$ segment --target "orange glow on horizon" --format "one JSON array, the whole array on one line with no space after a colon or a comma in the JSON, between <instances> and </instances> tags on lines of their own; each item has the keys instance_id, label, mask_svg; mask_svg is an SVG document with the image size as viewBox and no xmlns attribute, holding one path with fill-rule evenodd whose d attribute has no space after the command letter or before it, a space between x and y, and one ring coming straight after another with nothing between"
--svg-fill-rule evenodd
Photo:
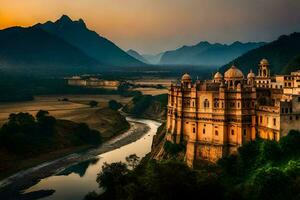
<instances>
[{"instance_id":1,"label":"orange glow on horizon","mask_svg":"<svg viewBox=\"0 0 300 200\"><path fill-rule=\"evenodd\" d=\"M152 53L158 53L162 51L176 48L182 45L191 45L205 40L213 42L229 43L237 40L244 41L266 41L274 39L282 34L287 34L296 31L300 31L300 24L298 23L300 19L300 2L292 0L267 0L263 1L259 0L244 1L228 0L226 4L221 0L125 0L83 0L1 0L0 13L0 30L12 26L31 26L37 23L43 23L49 20L54 21L64 14L68 15L74 20L82 18L90 29L111 40L126 50L130 48L143 52ZM258 1L256 4L252 1Z\"/></svg>"}]
</instances>

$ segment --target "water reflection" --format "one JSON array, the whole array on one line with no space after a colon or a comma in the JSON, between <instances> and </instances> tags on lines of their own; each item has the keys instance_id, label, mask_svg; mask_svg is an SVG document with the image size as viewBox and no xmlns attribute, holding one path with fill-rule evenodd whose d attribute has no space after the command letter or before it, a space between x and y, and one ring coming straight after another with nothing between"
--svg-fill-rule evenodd
<instances>
[{"instance_id":1,"label":"water reflection","mask_svg":"<svg viewBox=\"0 0 300 200\"><path fill-rule=\"evenodd\" d=\"M69 167L63 171L58 174L58 176L61 175L66 176L71 174L72 173L78 174L81 177L83 177L85 174L87 170L90 165L96 165L99 160L99 158L92 158L92 159L79 163Z\"/></svg>"},{"instance_id":2,"label":"water reflection","mask_svg":"<svg viewBox=\"0 0 300 200\"><path fill-rule=\"evenodd\" d=\"M31 192L45 190L55 190L55 194L54 192L53 195L43 198L43 200L82 200L85 196L87 194L93 191L101 192L96 181L97 175L100 171L104 162L111 163L120 161L125 162L125 158L131 154L135 154L141 158L151 151L152 140L157 130L160 125L160 123L150 120L145 120L137 119L133 121L145 123L151 128L143 137L136 141L127 145L121 147L112 151L105 153L96 156L94 161L85 162L72 166L61 173L57 175L42 179L39 183L25 191L26 193Z\"/></svg>"}]
</instances>

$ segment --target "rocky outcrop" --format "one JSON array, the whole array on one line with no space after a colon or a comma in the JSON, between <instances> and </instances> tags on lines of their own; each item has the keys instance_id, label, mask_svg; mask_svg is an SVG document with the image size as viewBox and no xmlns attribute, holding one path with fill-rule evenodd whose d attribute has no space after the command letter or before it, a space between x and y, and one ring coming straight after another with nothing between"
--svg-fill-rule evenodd
<instances>
[{"instance_id":1,"label":"rocky outcrop","mask_svg":"<svg viewBox=\"0 0 300 200\"><path fill-rule=\"evenodd\" d=\"M163 94L161 95L154 96L148 95L139 95L134 97L131 102L124 106L123 111L129 114L139 117L157 120L164 120L166 115L167 95L168 94Z\"/></svg>"},{"instance_id":2,"label":"rocky outcrop","mask_svg":"<svg viewBox=\"0 0 300 200\"><path fill-rule=\"evenodd\" d=\"M156 134L153 139L151 151L148 158L150 159L159 160L171 160L184 161L185 159L185 149L183 145L172 144L166 144L168 143L166 140L166 123L163 123L158 129ZM170 151L168 147L169 145L173 146L174 145L173 150L176 149L175 151Z\"/></svg>"}]
</instances>

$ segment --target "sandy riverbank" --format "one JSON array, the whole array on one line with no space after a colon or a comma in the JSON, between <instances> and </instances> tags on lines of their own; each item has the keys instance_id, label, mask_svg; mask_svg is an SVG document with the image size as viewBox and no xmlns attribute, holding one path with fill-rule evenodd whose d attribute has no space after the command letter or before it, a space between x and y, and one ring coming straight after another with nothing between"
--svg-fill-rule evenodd
<instances>
[{"instance_id":1,"label":"sandy riverbank","mask_svg":"<svg viewBox=\"0 0 300 200\"><path fill-rule=\"evenodd\" d=\"M102 145L98 148L89 150L85 152L79 153L74 153L59 159L50 162L46 162L38 166L22 171L21 171L16 174L5 179L0 181L0 199L22 199L22 191L37 183L42 179L49 176L56 174L62 171L68 167L77 163L85 161L91 159L96 156L103 153L119 148L125 145L133 142L137 140L147 133L150 128L146 124L137 122L131 121L131 128L126 132L110 140ZM28 198L28 193L26 197Z\"/></svg>"}]
</instances>

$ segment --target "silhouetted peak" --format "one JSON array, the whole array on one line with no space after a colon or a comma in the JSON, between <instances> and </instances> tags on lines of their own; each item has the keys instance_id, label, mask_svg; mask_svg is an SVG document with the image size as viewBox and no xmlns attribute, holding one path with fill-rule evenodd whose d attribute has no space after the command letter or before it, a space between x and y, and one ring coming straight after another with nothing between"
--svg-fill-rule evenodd
<instances>
[{"instance_id":1,"label":"silhouetted peak","mask_svg":"<svg viewBox=\"0 0 300 200\"><path fill-rule=\"evenodd\" d=\"M236 41L231 44L233 45L242 45L243 43L239 41Z\"/></svg>"},{"instance_id":2,"label":"silhouetted peak","mask_svg":"<svg viewBox=\"0 0 300 200\"><path fill-rule=\"evenodd\" d=\"M72 26L76 25L83 28L86 28L86 25L84 21L82 20L84 19L80 19L76 21L73 21L69 16L65 15L62 16L62 17L55 22L55 24L63 25L63 26L67 25L68 26Z\"/></svg>"},{"instance_id":3,"label":"silhouetted peak","mask_svg":"<svg viewBox=\"0 0 300 200\"><path fill-rule=\"evenodd\" d=\"M77 22L78 22L78 24L85 26L86 26L86 25L83 19L80 18Z\"/></svg>"},{"instance_id":4,"label":"silhouetted peak","mask_svg":"<svg viewBox=\"0 0 300 200\"><path fill-rule=\"evenodd\" d=\"M199 42L196 46L207 46L212 45L207 41L203 41Z\"/></svg>"},{"instance_id":5,"label":"silhouetted peak","mask_svg":"<svg viewBox=\"0 0 300 200\"><path fill-rule=\"evenodd\" d=\"M68 23L68 22L72 22L71 18L70 17L66 15L62 15L62 17L61 18L57 20L57 22Z\"/></svg>"},{"instance_id":6,"label":"silhouetted peak","mask_svg":"<svg viewBox=\"0 0 300 200\"><path fill-rule=\"evenodd\" d=\"M133 53L140 54L138 52L132 49L130 49L126 52L129 53Z\"/></svg>"}]
</instances>

